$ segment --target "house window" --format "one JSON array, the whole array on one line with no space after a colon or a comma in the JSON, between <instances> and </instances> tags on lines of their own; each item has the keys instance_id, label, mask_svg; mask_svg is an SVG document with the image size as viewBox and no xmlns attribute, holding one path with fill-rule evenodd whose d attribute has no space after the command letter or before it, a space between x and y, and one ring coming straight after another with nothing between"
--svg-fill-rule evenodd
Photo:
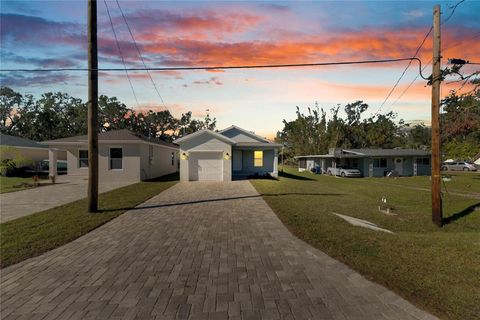
<instances>
[{"instance_id":1,"label":"house window","mask_svg":"<svg viewBox=\"0 0 480 320\"><path fill-rule=\"evenodd\" d=\"M153 161L153 146L151 145L149 145L149 156L148 161L149 165L152 165Z\"/></svg>"},{"instance_id":2,"label":"house window","mask_svg":"<svg viewBox=\"0 0 480 320\"><path fill-rule=\"evenodd\" d=\"M387 166L387 159L385 158L376 158L378 159L373 159L373 167L378 168L386 168Z\"/></svg>"},{"instance_id":3,"label":"house window","mask_svg":"<svg viewBox=\"0 0 480 320\"><path fill-rule=\"evenodd\" d=\"M263 167L263 151L254 151L254 167Z\"/></svg>"},{"instance_id":4,"label":"house window","mask_svg":"<svg viewBox=\"0 0 480 320\"><path fill-rule=\"evenodd\" d=\"M79 168L87 168L88 166L88 150L79 150Z\"/></svg>"},{"instance_id":5,"label":"house window","mask_svg":"<svg viewBox=\"0 0 480 320\"><path fill-rule=\"evenodd\" d=\"M424 158L416 158L416 164L419 165L430 165L430 158L426 157Z\"/></svg>"},{"instance_id":6,"label":"house window","mask_svg":"<svg viewBox=\"0 0 480 320\"><path fill-rule=\"evenodd\" d=\"M354 168L358 168L358 160L357 158L353 158L352 161L352 167Z\"/></svg>"},{"instance_id":7,"label":"house window","mask_svg":"<svg viewBox=\"0 0 480 320\"><path fill-rule=\"evenodd\" d=\"M173 151L171 154L171 165L174 166L175 162L175 154Z\"/></svg>"},{"instance_id":8,"label":"house window","mask_svg":"<svg viewBox=\"0 0 480 320\"><path fill-rule=\"evenodd\" d=\"M113 170L119 170L123 169L123 152L122 148L110 148L110 169Z\"/></svg>"}]
</instances>

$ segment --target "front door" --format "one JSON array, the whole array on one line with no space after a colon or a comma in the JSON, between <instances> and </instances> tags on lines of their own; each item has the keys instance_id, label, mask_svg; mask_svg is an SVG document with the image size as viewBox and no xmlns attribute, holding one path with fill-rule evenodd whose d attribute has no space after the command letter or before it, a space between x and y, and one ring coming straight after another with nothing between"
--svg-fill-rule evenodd
<instances>
[{"instance_id":1,"label":"front door","mask_svg":"<svg viewBox=\"0 0 480 320\"><path fill-rule=\"evenodd\" d=\"M242 171L243 154L241 150L233 150L232 162L233 170L234 171Z\"/></svg>"},{"instance_id":2,"label":"front door","mask_svg":"<svg viewBox=\"0 0 480 320\"><path fill-rule=\"evenodd\" d=\"M393 161L395 161L395 170L399 175L403 175L403 159L401 158L397 158Z\"/></svg>"}]
</instances>

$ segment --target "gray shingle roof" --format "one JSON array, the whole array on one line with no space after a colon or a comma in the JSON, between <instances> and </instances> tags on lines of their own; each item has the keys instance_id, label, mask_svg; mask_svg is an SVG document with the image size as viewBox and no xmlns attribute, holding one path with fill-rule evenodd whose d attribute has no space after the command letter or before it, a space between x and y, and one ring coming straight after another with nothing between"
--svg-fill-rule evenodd
<instances>
[{"instance_id":1,"label":"gray shingle roof","mask_svg":"<svg viewBox=\"0 0 480 320\"><path fill-rule=\"evenodd\" d=\"M44 145L32 140L10 135L0 133L0 145L5 146L21 147L28 148L48 148L48 146Z\"/></svg>"},{"instance_id":2,"label":"gray shingle roof","mask_svg":"<svg viewBox=\"0 0 480 320\"><path fill-rule=\"evenodd\" d=\"M178 148L177 144L166 142L157 138L149 138L132 132L126 129L122 129L120 130L115 130L99 133L98 137L99 141L132 141L152 143L169 147ZM85 143L89 137L86 135L77 136L47 141L41 142L47 145L51 144L72 143Z\"/></svg>"},{"instance_id":3,"label":"gray shingle roof","mask_svg":"<svg viewBox=\"0 0 480 320\"><path fill-rule=\"evenodd\" d=\"M413 149L338 149L338 151L342 151L342 153L335 154L314 155L296 156L295 159L314 158L352 158L375 157L395 157L414 156L425 157L430 156L431 153L428 151Z\"/></svg>"},{"instance_id":4,"label":"gray shingle roof","mask_svg":"<svg viewBox=\"0 0 480 320\"><path fill-rule=\"evenodd\" d=\"M430 155L430 152L422 150L412 149L342 149L342 151L361 155L370 156L426 156Z\"/></svg>"}]
</instances>

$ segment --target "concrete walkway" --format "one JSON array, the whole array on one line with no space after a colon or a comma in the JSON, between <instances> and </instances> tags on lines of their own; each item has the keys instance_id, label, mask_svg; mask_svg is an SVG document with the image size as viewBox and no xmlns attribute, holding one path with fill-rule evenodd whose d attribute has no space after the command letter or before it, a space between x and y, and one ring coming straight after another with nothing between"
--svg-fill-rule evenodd
<instances>
[{"instance_id":1,"label":"concrete walkway","mask_svg":"<svg viewBox=\"0 0 480 320\"><path fill-rule=\"evenodd\" d=\"M56 184L50 185L8 193L0 194L0 222L4 222L45 210L81 199L87 197L87 182L86 177L62 175L58 177ZM107 183L99 185L99 192L105 192L130 184L131 183Z\"/></svg>"},{"instance_id":2,"label":"concrete walkway","mask_svg":"<svg viewBox=\"0 0 480 320\"><path fill-rule=\"evenodd\" d=\"M390 291L365 279L349 268L292 236L247 180L228 183L180 183L107 224L60 248L2 270L1 285L1 319L247 319L435 319Z\"/></svg>"}]
</instances>

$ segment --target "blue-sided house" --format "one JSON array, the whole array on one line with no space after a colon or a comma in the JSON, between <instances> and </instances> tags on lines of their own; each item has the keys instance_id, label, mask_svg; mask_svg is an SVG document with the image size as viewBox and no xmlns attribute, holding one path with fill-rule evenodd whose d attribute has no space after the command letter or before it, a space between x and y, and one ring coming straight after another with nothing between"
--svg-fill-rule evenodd
<instances>
[{"instance_id":1,"label":"blue-sided house","mask_svg":"<svg viewBox=\"0 0 480 320\"><path fill-rule=\"evenodd\" d=\"M278 176L278 150L283 146L280 144L276 144L251 132L236 126L232 126L221 131L217 132L210 130L201 130L178 139L174 142L180 146L180 180L185 181L229 181L233 178L250 176L255 174L262 175L270 175L274 177Z\"/></svg>"},{"instance_id":2,"label":"blue-sided house","mask_svg":"<svg viewBox=\"0 0 480 320\"><path fill-rule=\"evenodd\" d=\"M294 157L297 159L299 171L311 171L313 170L325 173L329 167L335 167L344 166L357 169L361 172L363 177L383 177L389 172L394 171L400 176L421 176L430 175L431 171L430 158L430 152L422 150L410 149L349 149L331 148L328 154L320 155L307 155Z\"/></svg>"}]
</instances>

